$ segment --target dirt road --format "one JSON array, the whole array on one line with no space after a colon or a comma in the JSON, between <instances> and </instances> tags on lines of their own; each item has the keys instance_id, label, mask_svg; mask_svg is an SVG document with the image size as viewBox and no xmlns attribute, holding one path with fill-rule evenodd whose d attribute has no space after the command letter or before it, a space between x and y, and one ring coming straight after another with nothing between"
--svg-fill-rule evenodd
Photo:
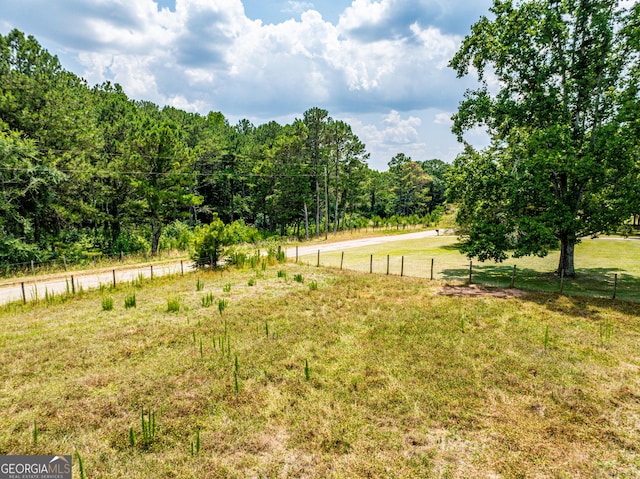
<instances>
[{"instance_id":1,"label":"dirt road","mask_svg":"<svg viewBox=\"0 0 640 479\"><path fill-rule=\"evenodd\" d=\"M298 247L298 255L302 256L319 252L340 251L344 249L348 249L374 245L391 242L411 240L437 236L436 231L421 231L423 232L410 233L398 235L374 237L343 241L323 244L317 244ZM296 247L286 249L286 256L293 259L296 255Z\"/></svg>"},{"instance_id":2,"label":"dirt road","mask_svg":"<svg viewBox=\"0 0 640 479\"><path fill-rule=\"evenodd\" d=\"M188 272L193 269L191 261L185 260L181 263L179 259L170 262L154 263L147 263L121 267L79 271L41 276L31 276L11 279L0 283L0 305L15 301L24 301L43 300L47 294L62 294L75 288L75 291L99 288L102 285L113 285L115 275L116 284L134 281L141 277L147 278L172 274L179 274L183 271Z\"/></svg>"},{"instance_id":3,"label":"dirt road","mask_svg":"<svg viewBox=\"0 0 640 479\"><path fill-rule=\"evenodd\" d=\"M116 284L136 280L141 276L145 278L174 274L193 271L192 261L175 261L151 264L147 263L123 267L88 270L42 276L32 276L11 279L0 283L0 305L15 301L31 301L37 299L43 300L46 294L54 294L58 295L72 290L72 280L75 291L99 288L102 285L112 285L115 277ZM432 237L437 235L434 230L396 235L365 238L322 244L322 243L298 247L297 254L301 256L322 252L341 250L392 242ZM290 247L286 249L287 258L296 258L296 247Z\"/></svg>"}]
</instances>

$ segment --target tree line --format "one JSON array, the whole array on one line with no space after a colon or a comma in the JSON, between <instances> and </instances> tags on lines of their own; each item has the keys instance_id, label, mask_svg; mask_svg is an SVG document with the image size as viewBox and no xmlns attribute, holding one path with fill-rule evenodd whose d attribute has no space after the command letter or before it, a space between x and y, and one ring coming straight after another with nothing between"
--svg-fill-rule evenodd
<instances>
[{"instance_id":1,"label":"tree line","mask_svg":"<svg viewBox=\"0 0 640 479\"><path fill-rule=\"evenodd\" d=\"M284 126L273 121L257 126L245 119L232 126L220 111L200 114L128 98L120 86L109 82L94 86L62 67L57 57L44 50L35 38L14 30L0 38L0 264L47 260L64 255L70 259L91 250L111 254L148 250L156 255L167 236L177 239L186 229L220 220L225 223L243 222L267 233L305 237L351 227L371 218L414 217L429 218L445 200L445 177L450 166L439 160L415 161L401 153L389 161L389 171L379 172L367 167L367 149L347 123L332 118L326 110L315 107L305 111L302 118Z\"/></svg>"}]
</instances>

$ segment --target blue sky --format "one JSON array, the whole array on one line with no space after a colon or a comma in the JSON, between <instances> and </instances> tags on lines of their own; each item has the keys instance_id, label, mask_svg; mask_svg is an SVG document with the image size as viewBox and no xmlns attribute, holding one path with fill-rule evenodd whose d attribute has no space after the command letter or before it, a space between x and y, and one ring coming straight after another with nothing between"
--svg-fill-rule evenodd
<instances>
[{"instance_id":1,"label":"blue sky","mask_svg":"<svg viewBox=\"0 0 640 479\"><path fill-rule=\"evenodd\" d=\"M438 158L451 162L462 148L450 132L450 119L467 88L476 86L473 78L457 79L447 64L472 24L488 11L491 0L335 0L331 1L241 0L0 0L0 34L16 28L36 37L45 48L59 57L64 67L84 78L93 85L107 80L121 84L129 97L203 113L220 110L233 124L244 117L257 124L273 120L286 124L313 106L326 108L332 117L349 122L371 154L370 167L383 171L394 154L401 152L417 160ZM471 132L466 139L480 147L487 141L482 132Z\"/></svg>"}]
</instances>

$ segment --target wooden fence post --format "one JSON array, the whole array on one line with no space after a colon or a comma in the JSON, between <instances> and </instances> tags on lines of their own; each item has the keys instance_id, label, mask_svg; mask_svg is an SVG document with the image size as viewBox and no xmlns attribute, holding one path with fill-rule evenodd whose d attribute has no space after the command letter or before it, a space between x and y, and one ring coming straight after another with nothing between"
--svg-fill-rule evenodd
<instances>
[{"instance_id":1,"label":"wooden fence post","mask_svg":"<svg viewBox=\"0 0 640 479\"><path fill-rule=\"evenodd\" d=\"M115 269L112 270L113 274L113 286L115 289L116 285L116 274Z\"/></svg>"},{"instance_id":2,"label":"wooden fence post","mask_svg":"<svg viewBox=\"0 0 640 479\"><path fill-rule=\"evenodd\" d=\"M153 265L150 265L150 279L153 279Z\"/></svg>"},{"instance_id":3,"label":"wooden fence post","mask_svg":"<svg viewBox=\"0 0 640 479\"><path fill-rule=\"evenodd\" d=\"M23 300L23 304L26 304L26 296L24 282L21 282L21 287Z\"/></svg>"},{"instance_id":4,"label":"wooden fence post","mask_svg":"<svg viewBox=\"0 0 640 479\"><path fill-rule=\"evenodd\" d=\"M473 266L473 262L474 261L470 260L469 273L469 284L472 284L472 278Z\"/></svg>"},{"instance_id":5,"label":"wooden fence post","mask_svg":"<svg viewBox=\"0 0 640 479\"><path fill-rule=\"evenodd\" d=\"M390 255L387 255L387 265L386 274L389 275L390 269Z\"/></svg>"},{"instance_id":6,"label":"wooden fence post","mask_svg":"<svg viewBox=\"0 0 640 479\"><path fill-rule=\"evenodd\" d=\"M516 269L516 265L514 265L513 268L511 281L510 286L510 288L514 288L515 281Z\"/></svg>"},{"instance_id":7,"label":"wooden fence post","mask_svg":"<svg viewBox=\"0 0 640 479\"><path fill-rule=\"evenodd\" d=\"M372 274L373 257L373 256L371 253L370 258L370 274Z\"/></svg>"},{"instance_id":8,"label":"wooden fence post","mask_svg":"<svg viewBox=\"0 0 640 479\"><path fill-rule=\"evenodd\" d=\"M431 265L430 280L433 280L434 278L434 258L432 258L431 261Z\"/></svg>"},{"instance_id":9,"label":"wooden fence post","mask_svg":"<svg viewBox=\"0 0 640 479\"><path fill-rule=\"evenodd\" d=\"M317 257L317 267L321 266L320 265L320 250L318 250Z\"/></svg>"},{"instance_id":10,"label":"wooden fence post","mask_svg":"<svg viewBox=\"0 0 640 479\"><path fill-rule=\"evenodd\" d=\"M75 295L75 280L73 275L71 275L71 280L72 294Z\"/></svg>"},{"instance_id":11,"label":"wooden fence post","mask_svg":"<svg viewBox=\"0 0 640 479\"><path fill-rule=\"evenodd\" d=\"M404 256L402 256L401 261L401 277L405 276L404 275Z\"/></svg>"},{"instance_id":12,"label":"wooden fence post","mask_svg":"<svg viewBox=\"0 0 640 479\"><path fill-rule=\"evenodd\" d=\"M344 269L343 268L344 254L344 250L341 254L340 270Z\"/></svg>"},{"instance_id":13,"label":"wooden fence post","mask_svg":"<svg viewBox=\"0 0 640 479\"><path fill-rule=\"evenodd\" d=\"M184 269L183 260L180 260L181 270L181 275L184 276Z\"/></svg>"},{"instance_id":14,"label":"wooden fence post","mask_svg":"<svg viewBox=\"0 0 640 479\"><path fill-rule=\"evenodd\" d=\"M618 274L616 273L614 276L614 286L612 299L616 299L617 291Z\"/></svg>"},{"instance_id":15,"label":"wooden fence post","mask_svg":"<svg viewBox=\"0 0 640 479\"><path fill-rule=\"evenodd\" d=\"M296 264L298 263L299 253L298 247L296 244L296 261L295 259Z\"/></svg>"}]
</instances>

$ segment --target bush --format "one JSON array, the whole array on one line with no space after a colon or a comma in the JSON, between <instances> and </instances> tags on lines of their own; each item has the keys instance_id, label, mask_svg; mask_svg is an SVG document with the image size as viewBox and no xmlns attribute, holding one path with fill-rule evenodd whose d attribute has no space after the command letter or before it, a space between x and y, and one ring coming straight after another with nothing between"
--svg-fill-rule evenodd
<instances>
[{"instance_id":1,"label":"bush","mask_svg":"<svg viewBox=\"0 0 640 479\"><path fill-rule=\"evenodd\" d=\"M260 240L260 233L254 228L248 226L241 220L225 225L223 221L217 217L208 225L197 227L194 233L194 250L192 258L198 266L210 265L216 268L222 256L228 253L228 246L249 242L254 242Z\"/></svg>"},{"instance_id":2,"label":"bush","mask_svg":"<svg viewBox=\"0 0 640 479\"><path fill-rule=\"evenodd\" d=\"M187 224L176 219L174 222L165 227L159 241L159 245L160 249L169 250L175 249L185 251L189 250L193 241L194 233L191 227Z\"/></svg>"},{"instance_id":3,"label":"bush","mask_svg":"<svg viewBox=\"0 0 640 479\"><path fill-rule=\"evenodd\" d=\"M123 231L118 236L112 247L112 254L117 254L121 252L125 254L130 254L141 253L150 251L150 243L144 237L137 233L129 231Z\"/></svg>"}]
</instances>

